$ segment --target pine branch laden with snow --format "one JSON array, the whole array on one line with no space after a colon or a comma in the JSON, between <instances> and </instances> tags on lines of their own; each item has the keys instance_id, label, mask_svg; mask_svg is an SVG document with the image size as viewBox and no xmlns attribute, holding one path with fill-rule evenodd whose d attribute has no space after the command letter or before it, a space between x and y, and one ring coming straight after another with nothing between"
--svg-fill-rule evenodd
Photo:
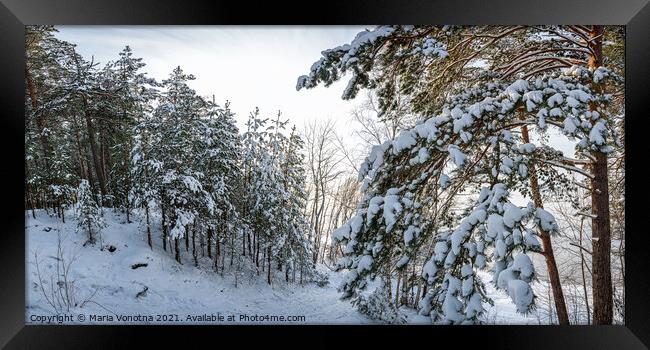
<instances>
[{"instance_id":1,"label":"pine branch laden with snow","mask_svg":"<svg viewBox=\"0 0 650 350\"><path fill-rule=\"evenodd\" d=\"M440 114L423 121L411 129L403 131L396 139L375 147L362 166L359 176L363 183L361 188L363 195L355 216L333 234L334 241L345 244L344 255L337 268L351 270L341 289L346 297L352 297L365 288L367 278L374 278L378 266L389 263L407 251L413 257L413 247L433 233L436 240L451 240L447 244L454 249L443 250L442 245L436 245L446 253L428 263L430 271L424 275L441 294L429 295L420 310L441 322L459 323L476 321L482 310L481 303L486 301L481 284L469 269L484 268L486 262L492 261L496 286L507 291L520 312L529 312L534 299L529 284L533 275L528 273L520 280L521 268L512 265L517 258L511 254L517 248L522 252L533 250L538 244L531 227L523 227L520 221L525 220L546 232L553 233L558 229L551 214L540 208L513 209L518 215L504 217L504 204L483 214L467 211L448 236L432 232L437 225L426 213L432 205L450 193L450 188L464 187L470 180L474 183L494 183L490 191L500 191L495 198L503 199L508 188L527 183L530 163L541 167L561 157L561 153L523 143L509 132L511 128L526 124L536 126L543 130L550 125L559 129L569 138L577 140L576 149L583 151L610 152L615 141L608 127L611 122L604 109L590 110L590 104L605 105L611 99L608 95L592 92L588 86L602 74L602 69L595 73L577 66L558 74L547 75L532 81L518 80L510 84L497 82L482 84L450 98ZM494 249L493 255L485 256L463 245L471 234L485 237L478 241L472 242L483 249L490 247ZM504 270L511 276L499 282L499 277ZM404 265L409 259L405 254L397 265ZM505 233L501 227L510 227ZM428 180L438 178L433 184ZM482 191L480 198L487 198Z\"/></svg>"},{"instance_id":2,"label":"pine branch laden with snow","mask_svg":"<svg viewBox=\"0 0 650 350\"><path fill-rule=\"evenodd\" d=\"M347 44L323 51L321 59L313 64L308 75L299 76L295 89L312 88L321 83L328 86L345 74L350 73L351 77L342 95L343 99L353 99L362 88L375 88L384 76L393 75L393 71L383 66L396 58L403 59L405 63L414 69L434 63L448 56L446 43L428 35L434 31L444 37L453 31L453 27L445 26L433 28L422 26L381 26L358 33L354 40ZM395 95L394 86L381 86L379 103L383 110L388 105L395 107L391 98ZM381 71L378 77L369 72L374 69ZM395 44L394 41L410 42L408 45ZM385 48L390 45L390 49Z\"/></svg>"},{"instance_id":3,"label":"pine branch laden with snow","mask_svg":"<svg viewBox=\"0 0 650 350\"><path fill-rule=\"evenodd\" d=\"M498 288L506 291L521 313L529 313L534 307L534 298L532 289L529 284L534 280L534 269L531 261L526 253L530 251L539 252L539 247L533 225L536 213L531 203L527 208L519 208L507 200L508 194L503 184L495 184L492 188L483 187L476 204L453 231L444 231L437 234L434 252L429 261L424 265L423 277L432 288L420 303L420 313L431 316L434 321L445 323L475 323L484 311L483 304L491 302L485 294L485 289L474 269L486 269L488 260L493 262L493 280Z\"/></svg>"}]
</instances>

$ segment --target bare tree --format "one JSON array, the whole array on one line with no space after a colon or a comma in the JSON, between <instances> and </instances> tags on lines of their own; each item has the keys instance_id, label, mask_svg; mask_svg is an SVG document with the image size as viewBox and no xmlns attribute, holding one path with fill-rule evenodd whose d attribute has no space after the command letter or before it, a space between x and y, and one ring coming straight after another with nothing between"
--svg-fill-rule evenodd
<instances>
[{"instance_id":1,"label":"bare tree","mask_svg":"<svg viewBox=\"0 0 650 350\"><path fill-rule=\"evenodd\" d=\"M317 263L326 223L328 198L333 194L332 184L343 172L340 166L343 159L336 146L335 124L331 119L324 122L312 121L305 126L304 133L306 156L306 166L309 174L308 179L309 195L308 212L311 228L308 235L308 239L313 242L313 262Z\"/></svg>"},{"instance_id":2,"label":"bare tree","mask_svg":"<svg viewBox=\"0 0 650 350\"><path fill-rule=\"evenodd\" d=\"M327 256L329 262L335 262L339 257L337 247L330 246L330 233L348 220L354 212L359 195L358 191L359 185L358 179L354 176L349 176L338 182L336 186L336 191L332 199L332 203L330 212L328 228L326 234L326 238L321 255L321 261L326 263L326 248L329 248Z\"/></svg>"},{"instance_id":3,"label":"bare tree","mask_svg":"<svg viewBox=\"0 0 650 350\"><path fill-rule=\"evenodd\" d=\"M351 118L359 125L359 129L354 130L353 134L357 136L363 140L367 146L377 145L389 140L395 139L399 132L414 125L416 120L414 116L408 112L404 103L400 104L399 109L382 114L377 104L376 99L372 92L368 92L366 99L351 111Z\"/></svg>"}]
</instances>

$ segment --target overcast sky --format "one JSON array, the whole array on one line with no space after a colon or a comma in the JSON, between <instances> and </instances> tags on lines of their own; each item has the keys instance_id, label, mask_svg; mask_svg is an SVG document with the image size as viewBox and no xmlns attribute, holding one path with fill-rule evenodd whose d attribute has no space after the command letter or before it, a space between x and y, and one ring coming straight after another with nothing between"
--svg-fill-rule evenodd
<instances>
[{"instance_id":1,"label":"overcast sky","mask_svg":"<svg viewBox=\"0 0 650 350\"><path fill-rule=\"evenodd\" d=\"M258 106L264 116L275 116L278 110L300 128L310 118L336 120L340 131L345 131L345 121L351 109L362 101L343 101L341 97L347 78L327 88L319 87L309 90L295 91L297 77L308 73L312 64L320 58L320 51L349 42L365 27L341 26L133 26L57 26L59 38L77 45L78 52L87 59L94 57L95 62L105 63L110 60L116 60L120 51L128 44L133 50L134 56L143 58L146 65L145 70L150 76L160 80L167 78L170 72L178 65L186 72L196 76L196 80L188 84L203 96L210 97L214 95L217 102L221 104L226 100L231 101L231 108L236 114L241 129L250 111Z\"/></svg>"},{"instance_id":2,"label":"overcast sky","mask_svg":"<svg viewBox=\"0 0 650 350\"><path fill-rule=\"evenodd\" d=\"M341 96L348 79L348 76L327 88L320 86L315 89L296 91L295 87L298 76L308 74L310 66L321 57L321 51L350 42L358 32L370 27L356 26L57 26L59 38L77 45L77 51L86 58L102 63L117 59L121 50L127 45L132 48L135 56L143 58L146 65L145 70L150 76L159 80L165 79L174 68L180 65L185 72L195 75L197 79L189 83L200 95L211 98L213 94L220 105L228 99L231 103L231 109L235 112L239 128L243 129L246 118L255 107L259 107L263 116L274 117L279 110L295 125L301 128L311 119L325 120L330 118L336 122L338 133L350 147L355 147L357 143L351 133L350 111L362 101L364 94L351 101L342 101ZM574 155L573 143L553 132L550 141L568 155Z\"/></svg>"}]
</instances>

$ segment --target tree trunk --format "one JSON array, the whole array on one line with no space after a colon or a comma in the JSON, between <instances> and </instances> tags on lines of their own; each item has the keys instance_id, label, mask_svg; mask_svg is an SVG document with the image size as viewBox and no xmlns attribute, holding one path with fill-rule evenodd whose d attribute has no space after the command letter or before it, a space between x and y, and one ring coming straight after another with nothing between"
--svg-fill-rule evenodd
<instances>
[{"instance_id":1,"label":"tree trunk","mask_svg":"<svg viewBox=\"0 0 650 350\"><path fill-rule=\"evenodd\" d=\"M180 253L179 244L179 238L176 237L174 240L175 242L175 258L178 263L181 263Z\"/></svg>"},{"instance_id":2,"label":"tree trunk","mask_svg":"<svg viewBox=\"0 0 650 350\"><path fill-rule=\"evenodd\" d=\"M205 235L201 234L198 239L199 239L199 250L201 254L202 257L205 257ZM198 256L198 253L197 254Z\"/></svg>"},{"instance_id":3,"label":"tree trunk","mask_svg":"<svg viewBox=\"0 0 650 350\"><path fill-rule=\"evenodd\" d=\"M216 243L215 260L215 269L218 273L218 266L219 258L221 254L220 249L220 243L218 238L215 238Z\"/></svg>"},{"instance_id":4,"label":"tree trunk","mask_svg":"<svg viewBox=\"0 0 650 350\"><path fill-rule=\"evenodd\" d=\"M35 210L35 208L33 200L33 196L30 190L29 197L29 201L31 209L31 211L33 219L36 219Z\"/></svg>"},{"instance_id":5,"label":"tree trunk","mask_svg":"<svg viewBox=\"0 0 650 350\"><path fill-rule=\"evenodd\" d=\"M250 255L251 261L255 262L256 264L257 246L257 239L258 241L257 233L255 232L253 232L252 237L252 252Z\"/></svg>"},{"instance_id":6,"label":"tree trunk","mask_svg":"<svg viewBox=\"0 0 650 350\"><path fill-rule=\"evenodd\" d=\"M249 231L247 235L247 240L248 253L252 258L252 253L251 240L251 236Z\"/></svg>"},{"instance_id":7,"label":"tree trunk","mask_svg":"<svg viewBox=\"0 0 650 350\"><path fill-rule=\"evenodd\" d=\"M49 173L49 163L50 147L49 140L47 134L43 132L46 127L45 121L44 117L42 113L36 113L36 109L38 108L37 91L36 85L34 83L32 75L27 66L25 68L25 75L27 83L27 86L33 112L36 119L36 123L39 133L39 138L43 152L44 169L48 175Z\"/></svg>"},{"instance_id":8,"label":"tree trunk","mask_svg":"<svg viewBox=\"0 0 650 350\"><path fill-rule=\"evenodd\" d=\"M230 260L230 266L232 266L235 252L235 236L231 234L231 239L230 248L231 246L230 253L231 251ZM225 262L224 264L221 265L225 265ZM223 271L223 266L222 269ZM224 257L225 259L225 256Z\"/></svg>"},{"instance_id":9,"label":"tree trunk","mask_svg":"<svg viewBox=\"0 0 650 350\"><path fill-rule=\"evenodd\" d=\"M192 252L195 266L198 267L198 262L196 250L196 221L193 226L192 235Z\"/></svg>"},{"instance_id":10,"label":"tree trunk","mask_svg":"<svg viewBox=\"0 0 650 350\"><path fill-rule=\"evenodd\" d=\"M257 266L259 271L259 254L260 250L259 235L256 240L256 254L255 258L256 268Z\"/></svg>"},{"instance_id":11,"label":"tree trunk","mask_svg":"<svg viewBox=\"0 0 650 350\"><path fill-rule=\"evenodd\" d=\"M544 256L551 285L559 324L564 325L569 325L569 320L565 300L563 292L551 241L550 234L539 229L539 233L542 243L543 250L542 255ZM539 208L543 208L543 204L539 190L539 186L534 165L530 163L529 168L530 175L529 180L531 188L531 192L535 206ZM528 129L525 125L521 127L523 142L530 143Z\"/></svg>"},{"instance_id":12,"label":"tree trunk","mask_svg":"<svg viewBox=\"0 0 650 350\"><path fill-rule=\"evenodd\" d=\"M25 192L27 204L31 210L33 218L35 219L34 207L33 196L32 188L28 180L29 176L29 169L28 162L25 158L25 187L26 191ZM29 140L26 142L30 142Z\"/></svg>"},{"instance_id":13,"label":"tree trunk","mask_svg":"<svg viewBox=\"0 0 650 350\"><path fill-rule=\"evenodd\" d=\"M398 273L397 275L397 279L395 295L395 303L396 307L399 307L399 298L400 290L401 274ZM389 290L393 288L390 285L388 286Z\"/></svg>"},{"instance_id":14,"label":"tree trunk","mask_svg":"<svg viewBox=\"0 0 650 350\"><path fill-rule=\"evenodd\" d=\"M80 178L85 179L91 181L93 180L90 178L86 164L86 158L84 155L84 148L83 148L80 140L79 125L80 124L77 120L77 117L73 115L73 122L75 135L75 139L78 153L79 161L79 172ZM90 186L92 187L92 181Z\"/></svg>"},{"instance_id":15,"label":"tree trunk","mask_svg":"<svg viewBox=\"0 0 650 350\"><path fill-rule=\"evenodd\" d=\"M185 240L186 252L189 252L189 224L185 227L186 231L184 237L185 235Z\"/></svg>"},{"instance_id":16,"label":"tree trunk","mask_svg":"<svg viewBox=\"0 0 650 350\"><path fill-rule=\"evenodd\" d=\"M411 276L411 280L412 282L410 286L411 296L412 307L417 307L416 294L415 290L415 286L417 279L415 264L413 264L413 267ZM419 284L418 286L418 291L419 289Z\"/></svg>"},{"instance_id":17,"label":"tree trunk","mask_svg":"<svg viewBox=\"0 0 650 350\"><path fill-rule=\"evenodd\" d=\"M89 138L89 142L96 174L100 187L100 191L102 195L101 205L103 205L104 195L105 197L107 193L106 188L106 184L100 160L99 154L97 148L95 134L95 129L92 120L89 113L87 100L85 96L82 96L82 100L84 107L84 115L86 123L87 129L87 133Z\"/></svg>"},{"instance_id":18,"label":"tree trunk","mask_svg":"<svg viewBox=\"0 0 650 350\"><path fill-rule=\"evenodd\" d=\"M99 142L100 154L99 152L102 176L104 181L108 192L110 181L108 174L106 163L107 163L107 158L105 142L105 137L104 133L105 127L100 124L99 126L100 134ZM112 202L108 199L105 205L112 207Z\"/></svg>"},{"instance_id":19,"label":"tree trunk","mask_svg":"<svg viewBox=\"0 0 650 350\"><path fill-rule=\"evenodd\" d=\"M145 206L145 212L147 231L147 238L148 244L152 250L152 240L151 233L150 224L149 207L147 203Z\"/></svg>"},{"instance_id":20,"label":"tree trunk","mask_svg":"<svg viewBox=\"0 0 650 350\"><path fill-rule=\"evenodd\" d=\"M408 307L408 296L409 282L407 274L407 270L406 268L402 274L402 284L400 305L407 305Z\"/></svg>"},{"instance_id":21,"label":"tree trunk","mask_svg":"<svg viewBox=\"0 0 650 350\"><path fill-rule=\"evenodd\" d=\"M591 324L590 306L589 306L587 286L585 270L585 264L586 264L583 249L578 249L580 254L581 264L581 270L583 290L587 315L587 324ZM584 219L581 220L580 228L579 232L580 246L582 246L583 236L583 227Z\"/></svg>"},{"instance_id":22,"label":"tree trunk","mask_svg":"<svg viewBox=\"0 0 650 350\"><path fill-rule=\"evenodd\" d=\"M242 255L245 256L246 256L246 234L243 234L242 237Z\"/></svg>"},{"instance_id":23,"label":"tree trunk","mask_svg":"<svg viewBox=\"0 0 650 350\"><path fill-rule=\"evenodd\" d=\"M221 254L221 275L223 276L224 271L225 267L225 246L223 249L223 254ZM232 264L232 255L233 251L231 251L231 266Z\"/></svg>"},{"instance_id":24,"label":"tree trunk","mask_svg":"<svg viewBox=\"0 0 650 350\"><path fill-rule=\"evenodd\" d=\"M162 227L163 237L162 235L163 247L164 251L167 251L167 235L166 218L164 206L161 202L161 211L162 223Z\"/></svg>"},{"instance_id":25,"label":"tree trunk","mask_svg":"<svg viewBox=\"0 0 650 350\"><path fill-rule=\"evenodd\" d=\"M272 269L271 262L271 247L269 246L267 255L268 257L268 269L267 280L269 285L271 285L271 273Z\"/></svg>"},{"instance_id":26,"label":"tree trunk","mask_svg":"<svg viewBox=\"0 0 650 350\"><path fill-rule=\"evenodd\" d=\"M613 303L611 273L611 249L608 171L607 154L595 150L592 154L595 158L593 166L593 177L591 181L592 195L592 211L595 216L592 220L592 266L593 280L592 285L594 313L593 320L595 325L608 325L612 323L613 317ZM593 26L590 35L590 47L593 53L589 58L589 68L594 69L602 65L603 60L602 53L603 26ZM603 88L598 84L593 84L592 90L598 92ZM592 103L589 110L596 110L598 105Z\"/></svg>"},{"instance_id":27,"label":"tree trunk","mask_svg":"<svg viewBox=\"0 0 650 350\"><path fill-rule=\"evenodd\" d=\"M414 304L415 308L418 305L421 297L423 281L419 281L417 287L417 291L415 295Z\"/></svg>"},{"instance_id":28,"label":"tree trunk","mask_svg":"<svg viewBox=\"0 0 650 350\"><path fill-rule=\"evenodd\" d=\"M551 288L548 288L547 291L548 309L549 320L549 324L553 324L553 306L552 308L553 303L551 301L552 297L551 296Z\"/></svg>"},{"instance_id":29,"label":"tree trunk","mask_svg":"<svg viewBox=\"0 0 650 350\"><path fill-rule=\"evenodd\" d=\"M207 233L207 247L208 257L211 258L212 258L212 251L211 247L212 241L212 229L210 228L208 228Z\"/></svg>"},{"instance_id":30,"label":"tree trunk","mask_svg":"<svg viewBox=\"0 0 650 350\"><path fill-rule=\"evenodd\" d=\"M593 280L592 284L594 313L593 314L594 325L607 325L612 323L613 317L613 303L610 261L611 257L611 244L609 210L609 198L607 171L607 156L602 152L595 153L596 161L594 165L594 177L592 180L592 210L596 216L592 221L592 266Z\"/></svg>"}]
</instances>

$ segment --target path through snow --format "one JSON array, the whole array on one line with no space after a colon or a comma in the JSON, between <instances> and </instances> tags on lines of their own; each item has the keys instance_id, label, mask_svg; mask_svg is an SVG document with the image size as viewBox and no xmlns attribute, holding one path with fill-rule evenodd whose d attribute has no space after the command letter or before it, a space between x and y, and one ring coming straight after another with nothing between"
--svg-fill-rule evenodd
<instances>
[{"instance_id":1,"label":"path through snow","mask_svg":"<svg viewBox=\"0 0 650 350\"><path fill-rule=\"evenodd\" d=\"M263 276L259 278L247 263L235 286L235 276L226 271L223 277L212 271L212 262L207 256L199 258L200 268L194 267L190 253L183 250L183 265L176 264L170 252L164 252L156 236L153 250L147 245L144 230L138 223L126 223L124 217L105 208L105 216L108 226L102 233L103 246L114 246L116 251L100 250L100 244L83 247L86 235L77 231L72 212L67 213L67 225L43 212L37 210L37 218L33 219L30 212L26 212L27 256L27 305L26 316L28 324L40 323L38 316L50 316L55 313L43 295L35 264L37 253L44 289L50 292L50 277L56 274L57 235L61 234L65 259L76 256L70 272L70 279L74 281L78 306L69 312L74 319L71 323L103 323L118 324L141 323L169 323L162 318L181 323L261 323L240 319L240 315L257 316L304 316L304 321L295 321L287 323L326 324L349 324L374 323L355 309L349 302L339 300L340 295L336 290L342 276L319 265L320 270L328 274L330 283L323 288L312 284L286 284L280 274L275 277L273 286L269 286ZM536 318L519 316L506 295L487 285L488 291L495 301L495 306L489 308L485 319L491 323L537 323ZM188 320L188 316L213 315L234 315L234 321L206 321ZM404 310L409 323L430 323L426 317L417 316L413 310ZM131 318L125 321L117 316L153 315L155 320ZM90 315L101 315L105 317L91 321ZM283 323L263 319L262 323ZM79 321L79 313L86 317L83 322ZM133 269L134 264L148 265ZM92 294L90 301L79 307ZM136 297L146 289L144 296ZM485 282L489 276L483 275Z\"/></svg>"}]
</instances>

